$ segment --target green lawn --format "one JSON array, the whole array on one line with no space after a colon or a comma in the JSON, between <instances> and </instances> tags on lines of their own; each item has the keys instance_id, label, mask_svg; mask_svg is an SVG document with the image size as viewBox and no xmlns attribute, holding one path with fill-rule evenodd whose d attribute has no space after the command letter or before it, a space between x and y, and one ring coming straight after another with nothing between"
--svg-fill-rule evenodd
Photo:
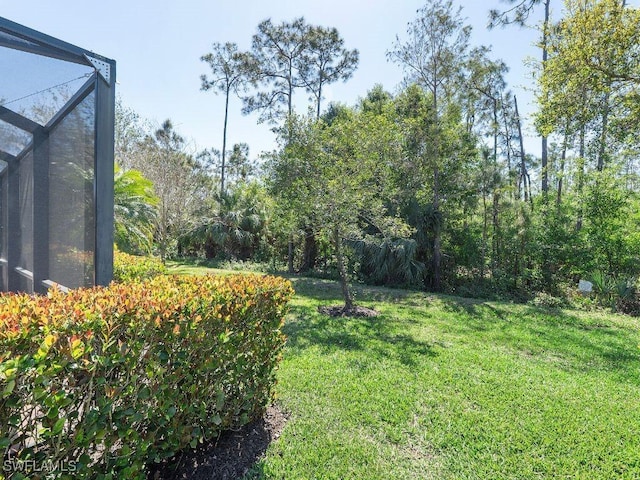
<instances>
[{"instance_id":1,"label":"green lawn","mask_svg":"<svg viewBox=\"0 0 640 480\"><path fill-rule=\"evenodd\" d=\"M231 264L227 263L222 265L237 267L235 268L221 268L208 266L199 264L197 261L189 261L187 262L171 260L167 260L166 264L169 274L190 275L217 274L257 273L265 273L254 267L257 265L251 264L245 265L241 263L235 264Z\"/></svg>"},{"instance_id":2,"label":"green lawn","mask_svg":"<svg viewBox=\"0 0 640 480\"><path fill-rule=\"evenodd\" d=\"M297 293L284 329L289 339L278 375L277 402L291 417L279 439L273 442L250 478L323 479L528 479L545 478L597 479L640 478L640 322L627 317L594 313L545 310L528 306L378 288L357 288L357 302L378 309L380 317L364 319L334 319L317 313L317 306L338 303L340 293L337 283L310 279L293 279Z\"/></svg>"}]
</instances>

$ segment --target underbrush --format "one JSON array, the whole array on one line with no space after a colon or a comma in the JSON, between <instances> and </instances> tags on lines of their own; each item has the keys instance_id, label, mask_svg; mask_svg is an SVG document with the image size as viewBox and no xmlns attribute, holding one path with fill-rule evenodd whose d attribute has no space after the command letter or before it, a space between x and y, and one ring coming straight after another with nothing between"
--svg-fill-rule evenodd
<instances>
[{"instance_id":1,"label":"underbrush","mask_svg":"<svg viewBox=\"0 0 640 480\"><path fill-rule=\"evenodd\" d=\"M633 316L640 316L640 289L637 279L607 275L597 271L585 276L593 285L593 292L583 293L578 290L578 282L556 276L545 281L539 272L529 272L526 278L517 281L511 276L502 271L487 272L483 279L478 270L459 268L444 278L442 293L468 298L496 301L505 301L547 308L571 308L587 311L602 310L615 312ZM267 262L244 261L225 259L205 259L195 257L177 260L171 270L182 273L197 274L200 268L205 268L233 272L255 272L282 273L286 271L286 265L282 264L277 265ZM361 265L352 258L348 266L353 285L374 286L412 290L430 290L414 282L386 284L382 281L362 274ZM319 265L311 270L294 274L293 278L298 277L331 280L339 280L337 269L331 261Z\"/></svg>"}]
</instances>

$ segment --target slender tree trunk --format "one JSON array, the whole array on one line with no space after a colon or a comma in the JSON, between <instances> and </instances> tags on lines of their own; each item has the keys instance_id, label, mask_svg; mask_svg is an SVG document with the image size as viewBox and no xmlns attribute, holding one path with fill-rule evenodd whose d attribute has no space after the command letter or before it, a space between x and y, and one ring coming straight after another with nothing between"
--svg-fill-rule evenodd
<instances>
[{"instance_id":1,"label":"slender tree trunk","mask_svg":"<svg viewBox=\"0 0 640 480\"><path fill-rule=\"evenodd\" d=\"M501 252L500 245L500 233L499 210L499 193L494 190L493 197L493 206L492 219L493 231L492 254L491 276L493 277L500 261L500 256Z\"/></svg>"},{"instance_id":2,"label":"slender tree trunk","mask_svg":"<svg viewBox=\"0 0 640 480\"><path fill-rule=\"evenodd\" d=\"M288 89L288 117L292 117L291 116L293 112L292 100L293 94L293 68L290 60L289 64L289 68Z\"/></svg>"},{"instance_id":3,"label":"slender tree trunk","mask_svg":"<svg viewBox=\"0 0 640 480\"><path fill-rule=\"evenodd\" d=\"M559 211L562 202L563 186L564 172L565 170L566 156L568 140L568 135L569 134L565 133L562 150L561 156L560 167L560 173L558 181L558 185L556 201L556 206Z\"/></svg>"},{"instance_id":4,"label":"slender tree trunk","mask_svg":"<svg viewBox=\"0 0 640 480\"><path fill-rule=\"evenodd\" d=\"M319 83L318 91L317 104L317 114L316 119L319 120L320 118L321 110L322 90L322 83L323 85L322 78L322 74L320 74L321 76Z\"/></svg>"},{"instance_id":5,"label":"slender tree trunk","mask_svg":"<svg viewBox=\"0 0 640 480\"><path fill-rule=\"evenodd\" d=\"M522 226L519 233L520 238L519 247L519 255L518 253L519 262L518 271L522 274L525 263L527 259L526 252L527 236L526 234L528 230L528 219L526 210L524 205L521 205L520 211L522 216Z\"/></svg>"},{"instance_id":6,"label":"slender tree trunk","mask_svg":"<svg viewBox=\"0 0 640 480\"><path fill-rule=\"evenodd\" d=\"M287 125L287 143L291 144L293 137L293 132L292 127L290 122L293 112L293 104L292 100L293 94L293 75L291 61L290 59L289 66L288 91L288 100L287 119L286 117Z\"/></svg>"},{"instance_id":7,"label":"slender tree trunk","mask_svg":"<svg viewBox=\"0 0 640 480\"><path fill-rule=\"evenodd\" d=\"M521 202L516 204L517 214L517 230L516 234L517 248L513 265L513 286L514 290L517 290L519 281L522 271L522 260L524 256L524 250L525 242L524 238L525 224L525 213L524 206Z\"/></svg>"},{"instance_id":8,"label":"slender tree trunk","mask_svg":"<svg viewBox=\"0 0 640 480\"><path fill-rule=\"evenodd\" d=\"M480 278L484 280L484 273L486 258L486 252L488 233L487 234L488 226L488 217L487 200L487 196L485 190L483 189L482 197L483 205L483 221L482 240L481 255L480 274Z\"/></svg>"},{"instance_id":9,"label":"slender tree trunk","mask_svg":"<svg viewBox=\"0 0 640 480\"><path fill-rule=\"evenodd\" d=\"M506 110L504 107L504 100L501 96L504 127L506 158L507 156L507 172L509 179L512 173L511 160L511 141L508 120ZM516 180L514 192L514 197L518 186Z\"/></svg>"},{"instance_id":10,"label":"slender tree trunk","mask_svg":"<svg viewBox=\"0 0 640 480\"><path fill-rule=\"evenodd\" d=\"M291 125L289 121L291 118L293 110L292 103L293 88L292 75L293 75L291 61L289 63L288 94L288 113L287 117L288 133L288 143L291 143L293 134ZM288 247L288 273L291 274L295 273L294 266L294 243L293 234L291 234L289 238Z\"/></svg>"},{"instance_id":11,"label":"slender tree trunk","mask_svg":"<svg viewBox=\"0 0 640 480\"><path fill-rule=\"evenodd\" d=\"M345 304L344 311L348 312L352 311L354 306L352 297L349 289L348 278L342 246L342 238L337 227L334 230L334 247L336 252L336 256L341 288Z\"/></svg>"},{"instance_id":12,"label":"slender tree trunk","mask_svg":"<svg viewBox=\"0 0 640 480\"><path fill-rule=\"evenodd\" d=\"M608 130L608 123L610 111L610 95L608 91L605 95L604 102L604 108L602 114L602 130L600 135L598 156L597 161L597 169L599 172L603 171L604 167L605 160L606 146Z\"/></svg>"},{"instance_id":13,"label":"slender tree trunk","mask_svg":"<svg viewBox=\"0 0 640 480\"><path fill-rule=\"evenodd\" d=\"M498 130L499 126L498 121L498 106L497 99L493 98L493 141L494 139L493 146L493 160L494 168L498 167L497 166L498 146Z\"/></svg>"},{"instance_id":14,"label":"slender tree trunk","mask_svg":"<svg viewBox=\"0 0 640 480\"><path fill-rule=\"evenodd\" d=\"M496 269L498 257L498 245L499 225L498 214L499 201L498 186L499 188L498 178L494 178L492 195L493 199L492 206L492 224L493 228L492 243L491 272L491 276L493 276ZM497 177L498 139L499 130L498 115L498 104L497 99L493 98L494 139L493 160L494 176Z\"/></svg>"},{"instance_id":15,"label":"slender tree trunk","mask_svg":"<svg viewBox=\"0 0 640 480\"><path fill-rule=\"evenodd\" d=\"M542 152L541 159L542 181L542 193L545 198L548 194L548 141L546 136L542 136Z\"/></svg>"},{"instance_id":16,"label":"slender tree trunk","mask_svg":"<svg viewBox=\"0 0 640 480\"><path fill-rule=\"evenodd\" d=\"M583 212L582 201L583 203L582 195L584 182L585 150L585 144L586 128L583 124L580 131L579 150L577 181L577 194L578 208L576 224L576 230L580 232L583 222Z\"/></svg>"},{"instance_id":17,"label":"slender tree trunk","mask_svg":"<svg viewBox=\"0 0 640 480\"><path fill-rule=\"evenodd\" d=\"M531 194L531 181L526 166L526 159L520 119L516 96L514 96L514 102L520 148L520 157L521 157L519 186L522 185L525 203L532 201ZM516 268L517 274L515 280L517 286L517 278L521 273L526 254L526 246L527 218L524 209L524 205L520 205L520 212L522 225L518 234L520 238L519 245L519 250L516 261L517 263Z\"/></svg>"},{"instance_id":18,"label":"slender tree trunk","mask_svg":"<svg viewBox=\"0 0 640 480\"><path fill-rule=\"evenodd\" d=\"M166 262L167 240L168 235L167 234L168 229L167 226L167 214L166 199L163 199L161 208L160 225L160 255L162 263L165 264Z\"/></svg>"},{"instance_id":19,"label":"slender tree trunk","mask_svg":"<svg viewBox=\"0 0 640 480\"><path fill-rule=\"evenodd\" d=\"M442 238L441 233L439 228L434 239L433 253L433 257L432 264L434 272L433 285L433 290L437 292L442 290L442 274L441 270L442 256Z\"/></svg>"},{"instance_id":20,"label":"slender tree trunk","mask_svg":"<svg viewBox=\"0 0 640 480\"><path fill-rule=\"evenodd\" d=\"M288 271L289 275L294 273L294 248L293 235L290 235L290 236L288 244Z\"/></svg>"},{"instance_id":21,"label":"slender tree trunk","mask_svg":"<svg viewBox=\"0 0 640 480\"><path fill-rule=\"evenodd\" d=\"M317 261L318 249L317 242L313 226L311 225L305 225L305 237L303 262L300 268L300 272L307 272L315 268ZM320 74L317 99L316 121L320 119L321 110L322 88L323 83L322 74Z\"/></svg>"},{"instance_id":22,"label":"slender tree trunk","mask_svg":"<svg viewBox=\"0 0 640 480\"><path fill-rule=\"evenodd\" d=\"M223 140L221 156L221 177L220 192L221 198L224 194L225 190L225 172L226 162L225 164L226 156L227 127L228 119L228 111L230 91L228 87L226 91L225 105L225 109L223 131Z\"/></svg>"},{"instance_id":23,"label":"slender tree trunk","mask_svg":"<svg viewBox=\"0 0 640 480\"><path fill-rule=\"evenodd\" d=\"M168 228L168 209L169 195L167 191L168 185L168 176L166 170L166 165L168 165L169 159L164 156L166 155L160 155L159 159L161 163L159 175L161 180L160 191L158 192L160 212L159 224L158 226L160 255L162 263L166 263Z\"/></svg>"},{"instance_id":24,"label":"slender tree trunk","mask_svg":"<svg viewBox=\"0 0 640 480\"><path fill-rule=\"evenodd\" d=\"M526 162L524 146L521 126L521 122L518 109L517 98L514 96L515 113L516 117L520 148L521 165L520 166L520 177L518 183L519 197L523 190L524 195L524 199L525 203L529 201L529 194L527 186L527 179L528 175L526 167Z\"/></svg>"},{"instance_id":25,"label":"slender tree trunk","mask_svg":"<svg viewBox=\"0 0 640 480\"><path fill-rule=\"evenodd\" d=\"M434 150L434 169L433 200L434 214L439 215L440 195L439 147L439 118L438 118L436 89L434 86L433 93L433 105L436 133L433 144ZM433 273L433 289L440 292L442 288L442 278L441 265L442 253L441 249L442 237L442 224L435 225L433 251L432 263Z\"/></svg>"},{"instance_id":26,"label":"slender tree trunk","mask_svg":"<svg viewBox=\"0 0 640 480\"><path fill-rule=\"evenodd\" d=\"M543 135L542 137L541 154L542 182L542 191L545 201L548 193L548 144L547 137ZM543 72L546 67L546 63L548 58L548 41L550 6L550 0L545 0L545 14L543 26L542 50L542 66Z\"/></svg>"},{"instance_id":27,"label":"slender tree trunk","mask_svg":"<svg viewBox=\"0 0 640 480\"><path fill-rule=\"evenodd\" d=\"M311 224L306 224L304 228L305 235L304 244L304 250L302 262L298 272L302 273L307 272L315 268L317 262L318 248L314 229Z\"/></svg>"}]
</instances>

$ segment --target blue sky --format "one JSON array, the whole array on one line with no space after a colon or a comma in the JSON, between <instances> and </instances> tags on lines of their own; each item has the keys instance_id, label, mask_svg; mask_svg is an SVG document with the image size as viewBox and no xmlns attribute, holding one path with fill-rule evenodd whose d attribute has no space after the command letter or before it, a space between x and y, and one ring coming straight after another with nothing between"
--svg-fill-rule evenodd
<instances>
[{"instance_id":1,"label":"blue sky","mask_svg":"<svg viewBox=\"0 0 640 480\"><path fill-rule=\"evenodd\" d=\"M159 123L170 117L181 134L190 139L193 150L221 146L224 97L200 91L200 75L207 72L207 66L198 58L209 51L213 42L236 42L241 49L248 49L258 22L271 17L275 24L303 15L308 23L336 27L344 38L346 47L360 50L360 66L348 83L335 84L327 89L327 99L352 104L377 82L393 93L402 79L402 68L387 61L385 53L390 49L397 34L402 38L408 22L414 19L416 10L424 4L423 0L234 0L187 0L168 2L145 0L115 0L96 2L73 0L32 0L28 1L0 0L0 15L14 21L116 60L117 64L118 92L124 103L146 118ZM473 27L472 44L492 45L493 57L503 59L510 67L508 83L518 97L522 113L527 116L535 109L530 90L533 85L525 62L527 58L538 58L540 54L534 45L538 34L535 30L513 26L487 31L488 9L506 6L499 0L453 0L463 7L463 15ZM228 135L228 145L242 141L250 144L252 156L274 147L274 137L267 125L256 125L257 115L244 116L240 114L240 100L232 99ZM539 145L527 121L526 128L528 138L525 147L528 152L539 155ZM302 103L307 95L300 91L298 100ZM538 10L535 20L540 21L542 12ZM555 0L557 10L561 1Z\"/></svg>"}]
</instances>

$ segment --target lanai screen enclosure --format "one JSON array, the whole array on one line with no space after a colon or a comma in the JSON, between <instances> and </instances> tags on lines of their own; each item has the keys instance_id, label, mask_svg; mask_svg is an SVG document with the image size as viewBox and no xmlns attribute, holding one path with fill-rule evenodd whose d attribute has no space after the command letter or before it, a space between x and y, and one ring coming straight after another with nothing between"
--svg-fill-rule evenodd
<instances>
[{"instance_id":1,"label":"lanai screen enclosure","mask_svg":"<svg viewBox=\"0 0 640 480\"><path fill-rule=\"evenodd\" d=\"M44 292L54 283L70 288L109 283L112 277L113 263L113 158L114 144L115 62L85 50L0 17L0 291Z\"/></svg>"}]
</instances>

